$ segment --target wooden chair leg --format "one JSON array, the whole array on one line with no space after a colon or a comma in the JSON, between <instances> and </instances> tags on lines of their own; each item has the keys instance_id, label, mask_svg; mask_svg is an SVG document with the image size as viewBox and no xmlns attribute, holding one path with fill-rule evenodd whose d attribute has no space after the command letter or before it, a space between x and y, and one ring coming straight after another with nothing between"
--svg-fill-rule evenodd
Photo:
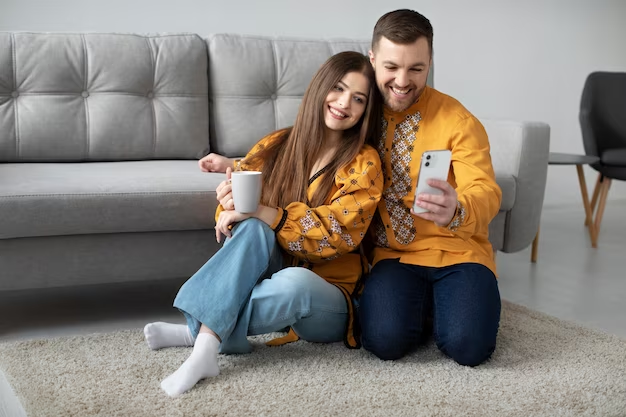
<instances>
[{"instance_id":1,"label":"wooden chair leg","mask_svg":"<svg viewBox=\"0 0 626 417\"><path fill-rule=\"evenodd\" d=\"M594 223L593 228L594 230L592 234L592 247L597 248L597 242L600 230L600 226L602 221L603 214L605 209L608 193L611 183L611 179L605 177L602 182L599 198L598 206Z\"/></svg>"},{"instance_id":2,"label":"wooden chair leg","mask_svg":"<svg viewBox=\"0 0 626 417\"><path fill-rule=\"evenodd\" d=\"M602 181L602 174L598 174L592 197L590 204L591 214L592 212L592 218L596 206L599 194ZM591 223L588 219L586 219L585 224L587 226Z\"/></svg>"},{"instance_id":3,"label":"wooden chair leg","mask_svg":"<svg viewBox=\"0 0 626 417\"><path fill-rule=\"evenodd\" d=\"M532 243L531 254L531 260L532 264L537 262L538 252L538 244L540 229L538 228L536 235Z\"/></svg>"},{"instance_id":4,"label":"wooden chair leg","mask_svg":"<svg viewBox=\"0 0 626 417\"><path fill-rule=\"evenodd\" d=\"M584 172L582 165L578 164L576 166L583 203L583 205L585 212L585 225L591 224L592 220L592 211L590 205Z\"/></svg>"}]
</instances>

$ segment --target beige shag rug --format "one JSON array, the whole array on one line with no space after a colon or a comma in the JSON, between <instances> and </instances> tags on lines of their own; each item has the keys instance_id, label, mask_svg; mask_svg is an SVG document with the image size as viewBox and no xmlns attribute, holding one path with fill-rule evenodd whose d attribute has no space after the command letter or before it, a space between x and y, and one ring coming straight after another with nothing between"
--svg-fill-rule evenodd
<instances>
[{"instance_id":1,"label":"beige shag rug","mask_svg":"<svg viewBox=\"0 0 626 417\"><path fill-rule=\"evenodd\" d=\"M221 375L204 381L182 397L171 399L159 388L160 381L177 369L190 353L190 348L174 348L153 352L145 344L141 330L44 340L0 344L0 367L29 416L370 416L626 416L626 340L580 327L508 302L504 302L497 350L491 360L477 368L459 366L439 352L432 342L403 360L385 363L363 350L347 350L342 344L320 345L301 341L280 347L266 347L263 343L268 337L254 337L255 351L247 355L220 356Z\"/></svg>"}]
</instances>

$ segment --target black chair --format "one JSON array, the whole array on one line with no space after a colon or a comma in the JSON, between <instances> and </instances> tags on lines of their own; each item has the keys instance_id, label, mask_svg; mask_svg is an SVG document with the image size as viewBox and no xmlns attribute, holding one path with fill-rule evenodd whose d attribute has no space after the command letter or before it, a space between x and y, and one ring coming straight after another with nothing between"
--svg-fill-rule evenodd
<instances>
[{"instance_id":1,"label":"black chair","mask_svg":"<svg viewBox=\"0 0 626 417\"><path fill-rule=\"evenodd\" d=\"M584 146L586 154L599 157L600 161L590 165L599 173L591 201L591 209L595 214L594 223L596 234L599 234L603 214L609 189L612 179L626 181L626 72L594 72L587 77L582 94L579 118L581 127Z\"/></svg>"}]
</instances>

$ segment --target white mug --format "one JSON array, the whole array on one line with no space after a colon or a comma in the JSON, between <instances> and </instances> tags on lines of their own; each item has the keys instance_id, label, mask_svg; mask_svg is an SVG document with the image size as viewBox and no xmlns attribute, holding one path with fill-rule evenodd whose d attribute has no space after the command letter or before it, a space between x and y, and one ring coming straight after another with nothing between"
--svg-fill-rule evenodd
<instances>
[{"instance_id":1,"label":"white mug","mask_svg":"<svg viewBox=\"0 0 626 417\"><path fill-rule=\"evenodd\" d=\"M234 202L234 210L243 213L252 213L256 211L260 201L262 186L261 175L262 173L258 171L233 171L231 178L233 203Z\"/></svg>"}]
</instances>

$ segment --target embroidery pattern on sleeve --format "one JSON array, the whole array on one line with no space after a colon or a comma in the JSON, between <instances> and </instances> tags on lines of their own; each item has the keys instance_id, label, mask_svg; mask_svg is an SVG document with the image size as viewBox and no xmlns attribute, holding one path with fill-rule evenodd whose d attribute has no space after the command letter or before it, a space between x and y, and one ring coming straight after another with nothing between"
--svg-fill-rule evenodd
<instances>
[{"instance_id":1,"label":"embroidery pattern on sleeve","mask_svg":"<svg viewBox=\"0 0 626 417\"><path fill-rule=\"evenodd\" d=\"M310 210L308 210L305 217L300 218L300 224L301 224L303 229L302 229L305 233L312 229L312 228L316 226L315 221L312 216Z\"/></svg>"},{"instance_id":2,"label":"embroidery pattern on sleeve","mask_svg":"<svg viewBox=\"0 0 626 417\"><path fill-rule=\"evenodd\" d=\"M332 233L341 233L342 231L340 223L336 220L332 213L327 216L331 223L331 227L330 229Z\"/></svg>"},{"instance_id":3,"label":"embroidery pattern on sleeve","mask_svg":"<svg viewBox=\"0 0 626 417\"><path fill-rule=\"evenodd\" d=\"M466 216L466 209L460 201L457 201L457 206L454 217L450 223L447 227L449 231L455 232L458 230L459 226L463 224Z\"/></svg>"},{"instance_id":4,"label":"embroidery pattern on sleeve","mask_svg":"<svg viewBox=\"0 0 626 417\"><path fill-rule=\"evenodd\" d=\"M305 256L306 260L310 260L307 254L317 253L316 259L332 260L339 256L338 251L345 253L352 251L357 246L351 233L360 233L354 236L363 237L368 223L372 220L373 214L376 208L374 204L370 204L372 207L371 211L365 211L362 207L366 200L376 200L376 197L369 192L370 188L376 184L376 181L383 173L375 169L375 164L371 161L367 161L361 173L352 169L348 172L349 176L344 178L337 174L337 182L344 184L345 189L340 190L339 197L331 201L332 212L316 220L313 210L307 210L304 216L297 220L300 226L301 235L298 241L288 241L288 250ZM327 256L323 256L325 250L332 249ZM305 236L309 236L309 243L305 244ZM350 226L350 230L341 224ZM320 221L324 220L324 226Z\"/></svg>"}]
</instances>

